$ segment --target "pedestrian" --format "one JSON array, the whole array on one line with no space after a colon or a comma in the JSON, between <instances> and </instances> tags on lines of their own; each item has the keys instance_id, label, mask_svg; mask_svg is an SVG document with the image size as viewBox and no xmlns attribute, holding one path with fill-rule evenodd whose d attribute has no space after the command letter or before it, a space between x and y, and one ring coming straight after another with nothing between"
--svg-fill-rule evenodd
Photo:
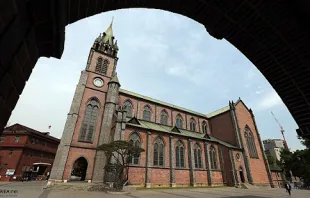
<instances>
[{"instance_id":1,"label":"pedestrian","mask_svg":"<svg viewBox=\"0 0 310 198\"><path fill-rule=\"evenodd\" d=\"M288 192L290 196L291 194L291 185L288 183L285 184L286 192Z\"/></svg>"}]
</instances>

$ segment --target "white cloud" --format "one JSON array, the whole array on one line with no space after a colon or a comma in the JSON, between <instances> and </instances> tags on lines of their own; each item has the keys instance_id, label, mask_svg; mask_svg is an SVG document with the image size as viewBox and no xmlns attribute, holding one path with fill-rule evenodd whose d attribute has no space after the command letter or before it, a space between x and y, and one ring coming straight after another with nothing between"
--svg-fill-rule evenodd
<instances>
[{"instance_id":1,"label":"white cloud","mask_svg":"<svg viewBox=\"0 0 310 198\"><path fill-rule=\"evenodd\" d=\"M266 94L262 97L264 98L261 98L255 106L256 106L256 110L264 110L271 109L273 107L283 104L283 103L281 99L278 94L274 91L273 91Z\"/></svg>"}]
</instances>

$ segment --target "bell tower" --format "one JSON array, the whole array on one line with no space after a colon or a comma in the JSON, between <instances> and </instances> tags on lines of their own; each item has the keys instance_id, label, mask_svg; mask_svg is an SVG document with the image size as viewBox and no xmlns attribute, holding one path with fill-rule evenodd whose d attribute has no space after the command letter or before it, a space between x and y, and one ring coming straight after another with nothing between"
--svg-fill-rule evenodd
<instances>
[{"instance_id":1,"label":"bell tower","mask_svg":"<svg viewBox=\"0 0 310 198\"><path fill-rule=\"evenodd\" d=\"M68 114L62 137L56 155L50 177L50 181L57 181L71 180L71 176L76 172L80 172L78 177L82 180L92 180L97 175L101 173L102 164L104 160L104 156L96 151L97 146L108 141L111 133L112 119L118 103L120 84L117 77L116 71L118 48L117 42L114 37L112 28L113 19L107 30L99 35L94 41L91 47L85 69L81 73L79 81L77 85L69 113ZM75 172L76 167L84 167L83 171L79 170ZM96 177L96 181L102 180L102 177Z\"/></svg>"}]
</instances>

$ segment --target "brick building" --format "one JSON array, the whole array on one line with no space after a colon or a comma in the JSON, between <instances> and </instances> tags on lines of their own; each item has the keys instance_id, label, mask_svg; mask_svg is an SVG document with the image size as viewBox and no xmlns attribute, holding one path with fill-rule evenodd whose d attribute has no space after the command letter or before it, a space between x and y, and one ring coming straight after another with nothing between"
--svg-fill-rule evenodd
<instances>
[{"instance_id":1,"label":"brick building","mask_svg":"<svg viewBox=\"0 0 310 198\"><path fill-rule=\"evenodd\" d=\"M15 177L19 178L23 177L34 178L39 175L46 175L50 172L60 140L54 137L50 136L48 132L40 132L22 125L20 124L15 124L5 128L1 137L0 138L0 181L7 181L14 180Z\"/></svg>"},{"instance_id":2,"label":"brick building","mask_svg":"<svg viewBox=\"0 0 310 198\"><path fill-rule=\"evenodd\" d=\"M105 174L104 167L106 160L102 151L96 151L96 146L115 140L132 140L136 146L140 146L145 150L139 158L133 158L129 172L129 184L149 187L153 186L224 185L236 186L241 183L266 186L272 185L271 174L263 152L263 148L257 128L252 110L248 108L240 98L236 102L230 101L227 106L208 114L200 113L122 89L116 73L118 45L114 37L111 24L107 30L96 38L90 51L86 67L81 74L67 119L62 137L51 173L50 182L80 179L95 182L102 182ZM78 168L80 174L76 174Z\"/></svg>"}]
</instances>

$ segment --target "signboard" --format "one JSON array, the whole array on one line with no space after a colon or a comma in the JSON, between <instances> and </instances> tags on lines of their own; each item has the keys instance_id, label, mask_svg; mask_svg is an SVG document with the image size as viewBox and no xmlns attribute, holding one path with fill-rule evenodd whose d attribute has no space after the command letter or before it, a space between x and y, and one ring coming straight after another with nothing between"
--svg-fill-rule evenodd
<instances>
[{"instance_id":1,"label":"signboard","mask_svg":"<svg viewBox=\"0 0 310 198\"><path fill-rule=\"evenodd\" d=\"M7 169L6 174L7 176L11 176L14 175L15 171L15 169Z\"/></svg>"}]
</instances>

